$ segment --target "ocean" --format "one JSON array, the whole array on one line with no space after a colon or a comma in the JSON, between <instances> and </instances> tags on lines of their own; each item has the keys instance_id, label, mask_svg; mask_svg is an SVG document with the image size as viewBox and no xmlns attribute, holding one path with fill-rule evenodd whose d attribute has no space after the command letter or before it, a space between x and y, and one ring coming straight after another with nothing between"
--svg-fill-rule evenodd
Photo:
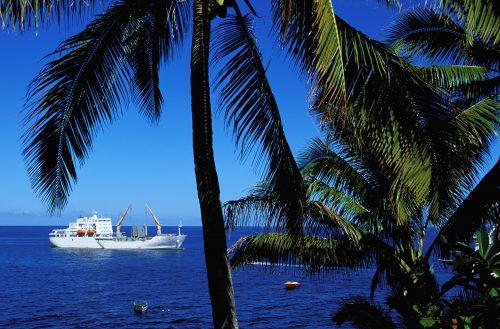
<instances>
[{"instance_id":1,"label":"ocean","mask_svg":"<svg viewBox=\"0 0 500 329\"><path fill-rule=\"evenodd\" d=\"M211 328L211 309L206 278L201 227L183 227L183 233L188 235L182 250L77 250L52 248L47 235L54 227L32 226L0 226L0 328ZM238 320L241 328L317 328L334 327L331 317L342 301L354 295L367 296L373 269L341 274L324 274L311 277L297 268L274 270L265 269L261 266L253 265L240 269L233 270L233 276ZM141 316L133 312L133 300L148 300L149 310ZM244 228L230 234L229 243L236 241L240 236L251 233L256 229ZM285 290L283 283L288 280L301 282L303 286L294 290ZM164 232L176 232L177 227L163 227ZM383 301L384 289L378 291L378 300ZM131 228L123 227L128 234Z\"/></svg>"}]
</instances>

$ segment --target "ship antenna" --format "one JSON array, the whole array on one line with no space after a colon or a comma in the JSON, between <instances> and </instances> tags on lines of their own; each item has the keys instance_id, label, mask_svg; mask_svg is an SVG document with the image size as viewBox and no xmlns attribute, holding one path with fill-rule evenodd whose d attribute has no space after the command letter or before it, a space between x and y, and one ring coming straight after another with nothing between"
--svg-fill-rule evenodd
<instances>
[{"instance_id":1,"label":"ship antenna","mask_svg":"<svg viewBox=\"0 0 500 329\"><path fill-rule=\"evenodd\" d=\"M182 221L182 219L179 223L178 228L178 235L181 235Z\"/></svg>"}]
</instances>

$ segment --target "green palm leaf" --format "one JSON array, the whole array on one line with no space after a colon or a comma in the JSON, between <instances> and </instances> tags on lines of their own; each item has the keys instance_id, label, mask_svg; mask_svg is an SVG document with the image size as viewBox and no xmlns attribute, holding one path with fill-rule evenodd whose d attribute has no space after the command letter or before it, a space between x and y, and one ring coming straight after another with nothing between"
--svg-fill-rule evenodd
<instances>
[{"instance_id":1,"label":"green palm leaf","mask_svg":"<svg viewBox=\"0 0 500 329\"><path fill-rule=\"evenodd\" d=\"M331 0L306 1L276 0L272 2L273 19L275 28L279 33L282 44L291 55L297 65L308 78L312 85L311 95L316 94L317 90L322 90L322 97L316 99L320 103L334 104L338 108L343 109L347 103L348 91L344 74L346 57L348 58L344 52L349 48L341 29L345 22L335 15ZM357 44L353 55L357 61L370 61L382 71L384 70L376 53L366 56L371 49L362 39L350 39L349 43ZM383 0L379 2L392 6L399 7L400 3L398 0Z\"/></svg>"},{"instance_id":2,"label":"green palm leaf","mask_svg":"<svg viewBox=\"0 0 500 329\"><path fill-rule=\"evenodd\" d=\"M498 44L500 41L500 11L498 8L498 3L494 0L442 0L443 6L453 14L457 15L464 24L467 30L476 31L479 37L485 40L492 40L493 43Z\"/></svg>"},{"instance_id":3,"label":"green palm leaf","mask_svg":"<svg viewBox=\"0 0 500 329\"><path fill-rule=\"evenodd\" d=\"M436 225L440 226L445 223L462 200L461 196L473 189L476 182L476 178L479 174L479 168L483 167L485 163L490 144L496 136L499 120L498 113L500 106L498 102L488 97L464 110L457 109L441 122L435 121L430 132L430 136L436 156L433 164L434 172L431 192L432 198L429 211Z\"/></svg>"},{"instance_id":4,"label":"green palm leaf","mask_svg":"<svg viewBox=\"0 0 500 329\"><path fill-rule=\"evenodd\" d=\"M127 60L133 73L131 84L134 94L134 98L140 112L152 122L159 121L163 99L159 87L159 69L162 61L172 58L175 50L182 42L189 23L190 9L188 4L175 1L146 1L141 4L143 13L129 30L125 42L127 46Z\"/></svg>"},{"instance_id":5,"label":"green palm leaf","mask_svg":"<svg viewBox=\"0 0 500 329\"><path fill-rule=\"evenodd\" d=\"M422 73L426 79L440 88L442 88L443 96L449 99L456 104L464 103L465 104L470 104L481 101L482 99L498 95L500 88L500 77L494 72L483 66L457 65L434 65L423 67L417 67Z\"/></svg>"},{"instance_id":6,"label":"green palm leaf","mask_svg":"<svg viewBox=\"0 0 500 329\"><path fill-rule=\"evenodd\" d=\"M91 11L102 1L90 0L78 0L74 1L60 0L2 0L0 3L0 19L2 23L2 28L8 26L14 28L18 28L22 30L33 26L38 29L39 24L49 23L54 20L58 22L62 19L72 20L76 17L81 17L86 13Z\"/></svg>"},{"instance_id":7,"label":"green palm leaf","mask_svg":"<svg viewBox=\"0 0 500 329\"><path fill-rule=\"evenodd\" d=\"M424 55L433 60L438 60L460 64L483 65L487 67L498 68L499 62L500 48L495 44L490 42L490 38L480 39L481 33L476 30L470 30L455 21L451 17L457 16L449 16L441 14L430 8L418 8L404 14L389 30L389 41L394 44L394 47L405 54L411 56L419 54Z\"/></svg>"},{"instance_id":8,"label":"green palm leaf","mask_svg":"<svg viewBox=\"0 0 500 329\"><path fill-rule=\"evenodd\" d=\"M393 322L389 313L385 311L379 306L375 305L373 301L369 301L362 297L354 297L344 302L338 310L334 313L333 320L339 325L343 324L346 322L352 323L356 328L373 329L383 328L385 329L396 328L396 326Z\"/></svg>"},{"instance_id":9,"label":"green palm leaf","mask_svg":"<svg viewBox=\"0 0 500 329\"><path fill-rule=\"evenodd\" d=\"M257 186L248 196L235 200L228 201L224 205L224 210L226 223L226 227L233 228L237 226L250 226L281 227L281 224L285 219L286 214L277 199L272 193L268 193L268 189L267 186Z\"/></svg>"},{"instance_id":10,"label":"green palm leaf","mask_svg":"<svg viewBox=\"0 0 500 329\"><path fill-rule=\"evenodd\" d=\"M34 189L48 205L50 211L61 210L65 205L73 183L77 180L75 161L83 164L92 146L92 140L96 133L120 114L120 107L129 95L129 87L143 88L136 77L143 75L144 70L138 67L140 54L131 55L128 51L135 51L141 44L135 34L146 29L150 26L151 2L128 1L115 3L105 14L99 16L82 32L65 41L54 54L64 53L62 56L51 61L33 82L29 92L25 122L27 128L24 134L24 149L23 153ZM140 94L145 103L151 102L155 105L150 111L158 111L158 93L154 96L141 90ZM146 69L155 86L153 67L149 66ZM165 2L164 10L173 9L173 2ZM155 113L145 111L147 115L154 117ZM154 97L154 101L146 101L150 97Z\"/></svg>"},{"instance_id":11,"label":"green palm leaf","mask_svg":"<svg viewBox=\"0 0 500 329\"><path fill-rule=\"evenodd\" d=\"M474 101L478 101L484 98L493 97L500 94L500 74L487 79L476 81L472 81L468 84L461 87L460 91L465 99L469 99Z\"/></svg>"},{"instance_id":12,"label":"green palm leaf","mask_svg":"<svg viewBox=\"0 0 500 329\"><path fill-rule=\"evenodd\" d=\"M305 177L314 177L314 179L322 182L326 185L334 187L360 200L363 204L368 205L370 196L376 193L377 185L378 181L373 179L360 159L355 156L353 152L340 155L320 139L317 138L312 140L307 149L299 156L301 165Z\"/></svg>"},{"instance_id":13,"label":"green palm leaf","mask_svg":"<svg viewBox=\"0 0 500 329\"><path fill-rule=\"evenodd\" d=\"M482 66L444 65L431 65L433 66L418 67L422 72L427 80L436 85L442 88L450 90L450 89L462 87L469 85L473 83L485 80L489 78L489 70Z\"/></svg>"},{"instance_id":14,"label":"green palm leaf","mask_svg":"<svg viewBox=\"0 0 500 329\"><path fill-rule=\"evenodd\" d=\"M365 34L356 29L340 17L336 16L337 27L342 48L341 48L345 71L345 77L348 88L350 81L356 80L356 70L375 74L379 77L385 79L389 79L388 63L394 61L403 63L404 61L396 56L390 48L382 42L372 39ZM348 97L352 97L352 93L348 93Z\"/></svg>"},{"instance_id":15,"label":"green palm leaf","mask_svg":"<svg viewBox=\"0 0 500 329\"><path fill-rule=\"evenodd\" d=\"M335 16L331 1L327 0L315 1L301 1L281 0L272 2L273 18L275 27L280 34L282 44L288 51L300 69L310 79L312 86L311 95L320 87L327 91L322 94L321 102L336 104L340 108L345 107L347 94L345 83L343 58L341 52L342 46Z\"/></svg>"},{"instance_id":16,"label":"green palm leaf","mask_svg":"<svg viewBox=\"0 0 500 329\"><path fill-rule=\"evenodd\" d=\"M264 158L268 165L265 178L269 188L282 206L286 214L285 222L288 229L300 227L301 201L305 195L302 189L302 178L285 136L282 123L277 104L266 76L265 70L256 44L251 26L252 20L249 15L241 16L236 6L238 15L234 16L229 16L216 28L214 36L214 60L218 62L229 58L219 73L216 86L220 91L220 107L225 109L226 124L232 126L235 139L240 146L242 156L246 155L254 146L258 144L257 155L260 163Z\"/></svg>"},{"instance_id":17,"label":"green palm leaf","mask_svg":"<svg viewBox=\"0 0 500 329\"><path fill-rule=\"evenodd\" d=\"M462 202L442 228L430 246L426 254L427 260L434 251L437 246L442 254L447 255L452 245L459 241L470 241L475 231L481 228L487 223L492 221L496 223L500 217L500 160L495 165L484 177Z\"/></svg>"},{"instance_id":18,"label":"green palm leaf","mask_svg":"<svg viewBox=\"0 0 500 329\"><path fill-rule=\"evenodd\" d=\"M231 261L231 266L238 266L258 262L270 266L283 266L298 265L303 266L312 271L325 271L364 268L372 264L376 254L375 247L371 249L362 249L359 243L355 243L347 236L331 239L320 237L309 236L305 237L298 237L282 233L266 233L242 238L230 249Z\"/></svg>"},{"instance_id":19,"label":"green palm leaf","mask_svg":"<svg viewBox=\"0 0 500 329\"><path fill-rule=\"evenodd\" d=\"M308 207L310 216L317 217L333 217L333 214L346 219L367 231L376 232L382 230L383 226L377 215L370 209L350 196L337 189L317 180L308 180L307 182L309 185L308 194L309 198L318 201L310 201ZM325 216L324 213L332 215ZM328 210L323 212L323 209Z\"/></svg>"},{"instance_id":20,"label":"green palm leaf","mask_svg":"<svg viewBox=\"0 0 500 329\"><path fill-rule=\"evenodd\" d=\"M328 133L332 133L339 144L363 154L368 154L375 163L383 164L381 172L382 176L389 177L395 184L387 188L392 194L390 201L393 213L400 223L406 222L425 201L431 180L431 151L426 137L429 122L444 116L449 106L448 102L437 94L435 86L428 81L419 70L412 67L409 63L395 55L391 50L379 42L373 41L338 18L338 26L343 42L346 46L346 61L345 74L349 106L342 111L329 109L330 104L315 103L314 111L323 123L334 112L333 119L326 127Z\"/></svg>"},{"instance_id":21,"label":"green palm leaf","mask_svg":"<svg viewBox=\"0 0 500 329\"><path fill-rule=\"evenodd\" d=\"M358 240L366 231L365 227L370 230L373 225L380 225L380 223L373 223L373 220L364 208L355 202L350 197L343 195L346 207L341 211L337 212L322 202L320 201L305 201L302 205L302 212L298 215L294 215L303 223L302 234L308 236L319 236L333 238L346 235L350 237L353 241ZM224 204L225 215L227 226L231 228L238 226L252 225L261 226L275 230L281 231L281 223L286 220L288 213L284 209L279 197L265 189L258 192L255 189L252 194L242 199L230 201ZM357 218L350 221L349 216ZM347 205L352 207L348 209Z\"/></svg>"}]
</instances>

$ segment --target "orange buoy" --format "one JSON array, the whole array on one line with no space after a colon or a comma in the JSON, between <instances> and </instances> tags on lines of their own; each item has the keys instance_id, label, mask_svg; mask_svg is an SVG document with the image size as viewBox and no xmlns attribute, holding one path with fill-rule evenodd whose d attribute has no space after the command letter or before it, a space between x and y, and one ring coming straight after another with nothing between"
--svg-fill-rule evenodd
<instances>
[{"instance_id":1,"label":"orange buoy","mask_svg":"<svg viewBox=\"0 0 500 329\"><path fill-rule=\"evenodd\" d=\"M286 289L292 289L297 288L301 286L302 285L298 282L296 282L288 281L284 283Z\"/></svg>"}]
</instances>

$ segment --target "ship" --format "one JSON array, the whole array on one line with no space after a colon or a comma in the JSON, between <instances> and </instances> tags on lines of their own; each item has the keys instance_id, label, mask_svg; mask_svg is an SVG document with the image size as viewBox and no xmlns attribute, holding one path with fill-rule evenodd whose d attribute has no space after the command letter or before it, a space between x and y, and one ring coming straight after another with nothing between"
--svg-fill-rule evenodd
<instances>
[{"instance_id":1,"label":"ship","mask_svg":"<svg viewBox=\"0 0 500 329\"><path fill-rule=\"evenodd\" d=\"M163 234L161 231L161 223L148 205L146 205L156 224L157 231L155 236L149 237L147 234L147 225L132 227L131 235L127 236L121 230L121 225L131 206L129 205L120 218L116 226L116 234L113 229L111 218L99 216L95 212L89 217L80 216L75 222L69 223L68 227L63 229L54 229L49 234L50 243L55 247L62 248L105 249L180 249L187 236L181 233L181 225L179 225L177 234Z\"/></svg>"}]
</instances>

